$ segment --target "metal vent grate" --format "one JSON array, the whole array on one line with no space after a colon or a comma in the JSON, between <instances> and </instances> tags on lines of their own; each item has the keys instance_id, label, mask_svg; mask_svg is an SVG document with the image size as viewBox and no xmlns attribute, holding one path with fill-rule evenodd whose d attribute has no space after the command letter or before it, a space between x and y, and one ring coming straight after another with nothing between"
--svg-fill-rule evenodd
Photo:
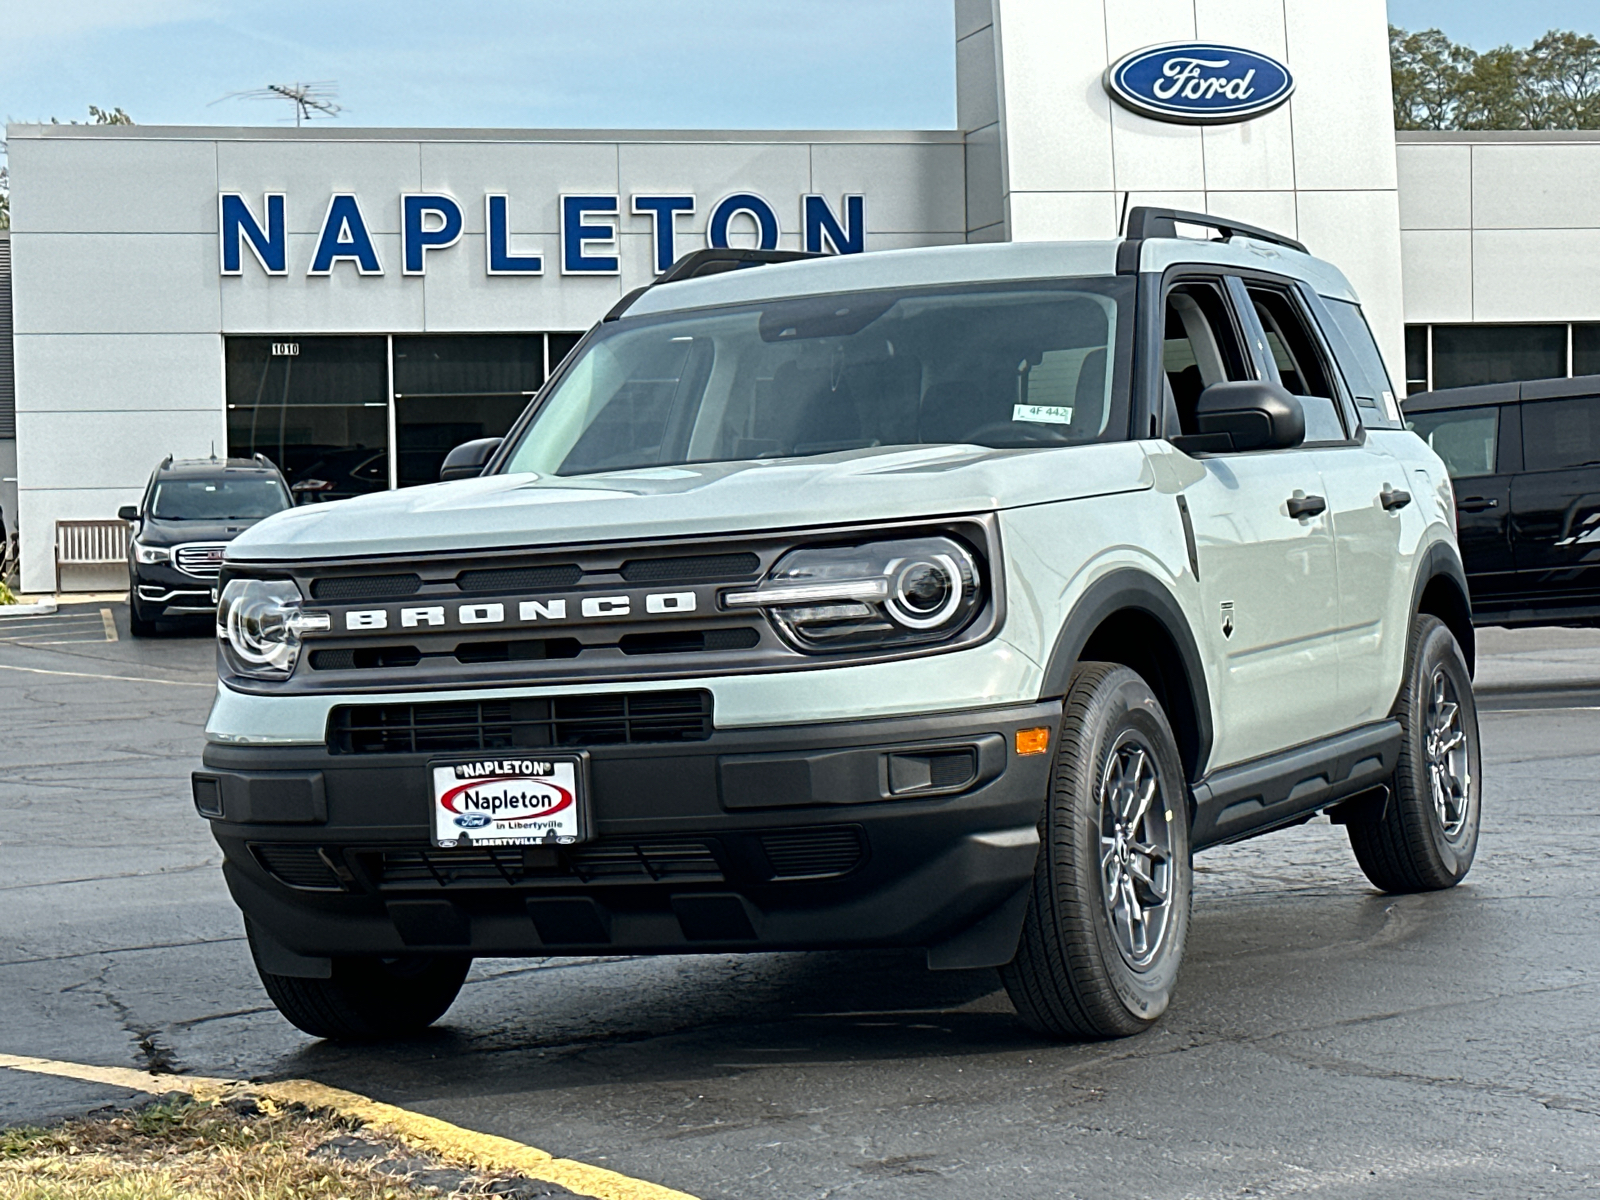
<instances>
[{"instance_id":1,"label":"metal vent grate","mask_svg":"<svg viewBox=\"0 0 1600 1200\"><path fill-rule=\"evenodd\" d=\"M319 846L302 844L253 844L250 848L263 867L282 883L299 890L332 891L342 890L339 878L323 858Z\"/></svg>"},{"instance_id":2,"label":"metal vent grate","mask_svg":"<svg viewBox=\"0 0 1600 1200\"><path fill-rule=\"evenodd\" d=\"M624 564L621 573L625 581L641 583L707 581L747 578L755 573L760 565L760 556L749 552L727 554L632 560Z\"/></svg>"},{"instance_id":3,"label":"metal vent grate","mask_svg":"<svg viewBox=\"0 0 1600 1200\"><path fill-rule=\"evenodd\" d=\"M712 731L712 697L708 691L692 690L575 696L550 699L472 701L335 707L329 715L328 744L332 752L350 754L442 752L697 741L709 738Z\"/></svg>"},{"instance_id":4,"label":"metal vent grate","mask_svg":"<svg viewBox=\"0 0 1600 1200\"><path fill-rule=\"evenodd\" d=\"M575 564L516 568L461 571L456 580L457 588L462 592L477 594L514 593L572 586L581 579L583 571Z\"/></svg>"},{"instance_id":5,"label":"metal vent grate","mask_svg":"<svg viewBox=\"0 0 1600 1200\"><path fill-rule=\"evenodd\" d=\"M386 850L376 856L375 875L381 887L400 888L501 885L514 886L584 882L721 882L724 876L710 845L700 841L651 839L625 842L602 841L562 850L553 865L529 861L521 847L445 848Z\"/></svg>"},{"instance_id":6,"label":"metal vent grate","mask_svg":"<svg viewBox=\"0 0 1600 1200\"><path fill-rule=\"evenodd\" d=\"M402 598L413 595L422 587L420 575L407 573L386 575L318 578L311 583L311 592L314 599L330 601L349 600L376 600Z\"/></svg>"},{"instance_id":7,"label":"metal vent grate","mask_svg":"<svg viewBox=\"0 0 1600 1200\"><path fill-rule=\"evenodd\" d=\"M773 879L818 878L845 874L859 865L866 855L859 829L847 826L763 833L759 839L773 872Z\"/></svg>"}]
</instances>

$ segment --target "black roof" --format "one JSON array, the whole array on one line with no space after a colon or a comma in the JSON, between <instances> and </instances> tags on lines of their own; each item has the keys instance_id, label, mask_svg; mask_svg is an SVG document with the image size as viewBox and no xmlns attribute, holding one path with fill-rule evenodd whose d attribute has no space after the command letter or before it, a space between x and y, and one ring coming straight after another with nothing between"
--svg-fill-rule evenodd
<instances>
[{"instance_id":1,"label":"black roof","mask_svg":"<svg viewBox=\"0 0 1600 1200\"><path fill-rule=\"evenodd\" d=\"M1581 396L1600 395L1600 374L1574 377L1503 383L1431 391L1413 395L1403 400L1402 407L1406 413L1434 411L1480 406L1512 404L1526 401Z\"/></svg>"},{"instance_id":2,"label":"black roof","mask_svg":"<svg viewBox=\"0 0 1600 1200\"><path fill-rule=\"evenodd\" d=\"M260 455L250 458L213 458L175 459L170 456L157 467L157 474L200 477L225 473L247 473L277 476L281 473L274 463Z\"/></svg>"}]
</instances>

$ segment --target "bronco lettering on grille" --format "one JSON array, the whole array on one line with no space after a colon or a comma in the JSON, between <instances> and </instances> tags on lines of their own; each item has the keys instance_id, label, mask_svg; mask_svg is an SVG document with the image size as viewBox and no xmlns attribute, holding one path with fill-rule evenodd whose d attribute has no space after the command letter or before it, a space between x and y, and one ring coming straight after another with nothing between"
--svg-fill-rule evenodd
<instances>
[{"instance_id":1,"label":"bronco lettering on grille","mask_svg":"<svg viewBox=\"0 0 1600 1200\"><path fill-rule=\"evenodd\" d=\"M399 606L346 610L343 615L344 631L377 631L393 629L455 628L567 622L576 611L585 620L616 620L644 616L668 618L694 614L702 609L702 597L694 590L526 600L515 603L487 602Z\"/></svg>"}]
</instances>

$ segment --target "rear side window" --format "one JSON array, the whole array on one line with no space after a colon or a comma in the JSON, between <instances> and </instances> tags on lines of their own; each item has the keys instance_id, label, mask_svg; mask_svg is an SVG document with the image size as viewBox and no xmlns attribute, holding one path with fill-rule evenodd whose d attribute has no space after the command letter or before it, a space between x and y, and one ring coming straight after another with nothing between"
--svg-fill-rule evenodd
<instances>
[{"instance_id":1,"label":"rear side window","mask_svg":"<svg viewBox=\"0 0 1600 1200\"><path fill-rule=\"evenodd\" d=\"M1370 428L1399 428L1401 423L1393 388L1380 352L1362 311L1358 304L1322 296L1321 300L1349 354L1340 354L1340 365L1356 398L1358 414L1363 424Z\"/></svg>"},{"instance_id":2,"label":"rear side window","mask_svg":"<svg viewBox=\"0 0 1600 1200\"><path fill-rule=\"evenodd\" d=\"M1425 441L1444 462L1452 479L1494 474L1498 441L1499 409L1495 407L1479 407L1410 414L1404 424Z\"/></svg>"},{"instance_id":3,"label":"rear side window","mask_svg":"<svg viewBox=\"0 0 1600 1200\"><path fill-rule=\"evenodd\" d=\"M1523 403L1522 407L1525 469L1529 471L1546 471L1600 465L1600 397L1577 398Z\"/></svg>"},{"instance_id":4,"label":"rear side window","mask_svg":"<svg viewBox=\"0 0 1600 1200\"><path fill-rule=\"evenodd\" d=\"M1290 295L1275 289L1246 286L1265 333L1267 344L1282 385L1301 400L1306 420L1306 443L1337 442L1346 440L1349 434L1344 425L1337 396L1314 339Z\"/></svg>"}]
</instances>

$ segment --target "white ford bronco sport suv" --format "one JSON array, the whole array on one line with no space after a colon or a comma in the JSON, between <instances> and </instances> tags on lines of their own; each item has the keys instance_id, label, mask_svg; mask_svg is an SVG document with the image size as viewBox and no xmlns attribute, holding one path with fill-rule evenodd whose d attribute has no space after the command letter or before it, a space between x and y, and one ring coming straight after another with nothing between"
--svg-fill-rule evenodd
<instances>
[{"instance_id":1,"label":"white ford bronco sport suv","mask_svg":"<svg viewBox=\"0 0 1600 1200\"><path fill-rule=\"evenodd\" d=\"M1190 922L1193 852L1329 814L1378 888L1400 892L1453 886L1473 861L1481 806L1472 629L1445 465L1405 429L1373 338L1344 276L1285 237L1210 216L1136 208L1122 242L969 245L792 261L794 254L704 250L621 302L569 356L502 443L459 446L440 484L294 510L263 521L228 546L217 613L221 677L194 802L212 825L266 990L290 1022L324 1038L387 1038L422 1029L449 1008L473 957L919 947L933 968L997 967L1023 1021L1047 1035L1116 1037L1147 1028L1170 1004ZM1215 240L1178 237L1178 222L1211 228Z\"/></svg>"}]
</instances>

